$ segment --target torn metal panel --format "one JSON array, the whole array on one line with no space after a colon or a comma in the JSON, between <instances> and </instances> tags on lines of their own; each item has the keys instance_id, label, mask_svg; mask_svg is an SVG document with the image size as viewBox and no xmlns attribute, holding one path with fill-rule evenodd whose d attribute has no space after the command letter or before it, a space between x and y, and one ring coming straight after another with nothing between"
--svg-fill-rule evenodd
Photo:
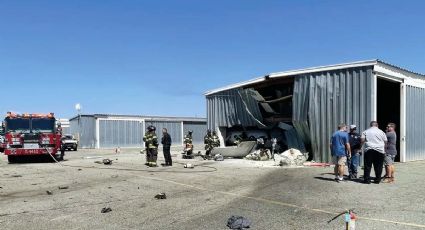
<instances>
[{"instance_id":1,"label":"torn metal panel","mask_svg":"<svg viewBox=\"0 0 425 230\"><path fill-rule=\"evenodd\" d=\"M355 124L359 127L359 131L365 130L372 117L372 75L373 77L372 67L362 67L358 68L344 69L332 71L313 73L301 75L295 78L293 104L293 123L298 133L306 143L310 142L313 156L313 160L320 162L330 162L331 158L329 148L329 139L339 123Z\"/></svg>"},{"instance_id":2,"label":"torn metal panel","mask_svg":"<svg viewBox=\"0 0 425 230\"><path fill-rule=\"evenodd\" d=\"M263 118L259 108L258 102L252 97L249 93L242 89L231 89L216 94L208 95L207 98L207 106L208 128L213 130L219 127L246 126L250 126L265 127L262 123Z\"/></svg>"},{"instance_id":3,"label":"torn metal panel","mask_svg":"<svg viewBox=\"0 0 425 230\"><path fill-rule=\"evenodd\" d=\"M254 141L246 141L238 144L238 146L228 147L224 147L214 148L211 153L213 155L219 154L223 156L224 157L229 157L242 158L246 156L254 150L258 142Z\"/></svg>"}]
</instances>

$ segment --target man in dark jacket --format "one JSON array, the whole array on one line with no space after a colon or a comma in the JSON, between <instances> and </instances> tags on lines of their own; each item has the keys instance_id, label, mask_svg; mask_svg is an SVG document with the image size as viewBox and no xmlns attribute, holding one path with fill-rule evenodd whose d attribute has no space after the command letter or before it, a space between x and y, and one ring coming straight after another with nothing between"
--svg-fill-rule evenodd
<instances>
[{"instance_id":1,"label":"man in dark jacket","mask_svg":"<svg viewBox=\"0 0 425 230\"><path fill-rule=\"evenodd\" d=\"M161 143L163 146L163 151L165 162L166 163L162 165L165 166L172 166L172 160L170 150L172 142L171 136L168 133L166 128L163 128L162 133L163 131L163 134L162 138Z\"/></svg>"},{"instance_id":2,"label":"man in dark jacket","mask_svg":"<svg viewBox=\"0 0 425 230\"><path fill-rule=\"evenodd\" d=\"M352 153L351 157L348 161L348 165L349 177L351 179L357 179L358 177L357 172L358 174L358 167L360 162L361 148L361 135L356 132L357 128L356 125L350 125L349 141L351 148Z\"/></svg>"}]
</instances>

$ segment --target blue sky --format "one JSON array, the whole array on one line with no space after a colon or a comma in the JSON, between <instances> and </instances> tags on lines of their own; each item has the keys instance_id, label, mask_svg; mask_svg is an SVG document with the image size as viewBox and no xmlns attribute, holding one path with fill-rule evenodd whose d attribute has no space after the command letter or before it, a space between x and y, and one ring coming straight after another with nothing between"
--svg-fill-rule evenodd
<instances>
[{"instance_id":1,"label":"blue sky","mask_svg":"<svg viewBox=\"0 0 425 230\"><path fill-rule=\"evenodd\" d=\"M418 72L425 73L425 1L315 1L287 1L227 0L201 1L197 0L153 1L130 0L111 1L107 0L97 1L0 1L0 82L1 88L0 113L5 115L6 111L27 112L55 112L60 117L72 117L76 112L73 105L81 102L84 113L103 113L183 116L205 116L205 100L203 93L207 90L274 72L299 68L378 58L396 65Z\"/></svg>"}]
</instances>

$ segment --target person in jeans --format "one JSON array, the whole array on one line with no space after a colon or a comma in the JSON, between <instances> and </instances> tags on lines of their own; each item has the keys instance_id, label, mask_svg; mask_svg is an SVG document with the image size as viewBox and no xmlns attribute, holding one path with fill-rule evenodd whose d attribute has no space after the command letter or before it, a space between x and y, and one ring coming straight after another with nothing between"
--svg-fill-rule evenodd
<instances>
[{"instance_id":1,"label":"person in jeans","mask_svg":"<svg viewBox=\"0 0 425 230\"><path fill-rule=\"evenodd\" d=\"M389 123L386 128L386 134L388 141L385 150L386 153L384 162L386 171L385 178L383 182L390 183L394 182L394 160L397 154L397 150L396 146L397 140L397 136L395 130L396 125L393 123Z\"/></svg>"},{"instance_id":2,"label":"person in jeans","mask_svg":"<svg viewBox=\"0 0 425 230\"><path fill-rule=\"evenodd\" d=\"M358 167L360 162L361 148L361 135L356 132L357 128L356 125L350 125L349 141L352 153L351 158L348 159L349 178L353 180L358 178Z\"/></svg>"},{"instance_id":3,"label":"person in jeans","mask_svg":"<svg viewBox=\"0 0 425 230\"><path fill-rule=\"evenodd\" d=\"M385 156L385 147L387 140L387 136L383 131L378 128L378 122L372 121L370 124L370 128L364 131L361 136L361 141L364 148L364 183L369 184L371 183L370 174L373 165L375 173L375 178L374 183L379 184L381 180L382 174L383 165Z\"/></svg>"},{"instance_id":4,"label":"person in jeans","mask_svg":"<svg viewBox=\"0 0 425 230\"><path fill-rule=\"evenodd\" d=\"M348 154L349 159L351 155L351 151L350 147L348 134L346 131L347 128L345 124L340 124L337 131L332 135L330 143L331 154L333 159L333 162L335 165L334 171L335 175L335 180L338 182L343 181L344 169L345 165L347 161L347 152Z\"/></svg>"}]
</instances>

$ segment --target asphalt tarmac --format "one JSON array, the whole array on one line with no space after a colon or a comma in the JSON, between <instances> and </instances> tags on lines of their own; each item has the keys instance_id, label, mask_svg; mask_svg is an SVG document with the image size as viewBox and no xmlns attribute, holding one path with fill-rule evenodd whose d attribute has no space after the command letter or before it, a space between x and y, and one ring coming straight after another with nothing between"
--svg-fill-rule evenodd
<instances>
[{"instance_id":1,"label":"asphalt tarmac","mask_svg":"<svg viewBox=\"0 0 425 230\"><path fill-rule=\"evenodd\" d=\"M251 229L345 229L343 216L328 224L335 215L349 209L355 209L359 218L356 222L356 229L425 229L425 162L400 163L396 165L396 182L392 184L363 184L356 181L334 182L333 168L313 167L288 168L263 166L240 159L227 159L222 162L209 161L198 158L191 160L182 160L178 151L173 151L174 166L150 168L144 165L144 156L134 149L122 149L121 154L115 154L113 150L84 150L66 152L65 160L59 164L45 161L34 161L17 164L8 164L5 155L0 158L0 229L226 229L227 219L233 215L244 216L252 221ZM153 197L160 192L166 193L167 199L158 200ZM105 165L100 163L105 157L113 160L113 165ZM182 167L186 162L196 165L193 169ZM110 208L111 212L101 213L102 208ZM163 162L162 152L158 163Z\"/></svg>"}]
</instances>

